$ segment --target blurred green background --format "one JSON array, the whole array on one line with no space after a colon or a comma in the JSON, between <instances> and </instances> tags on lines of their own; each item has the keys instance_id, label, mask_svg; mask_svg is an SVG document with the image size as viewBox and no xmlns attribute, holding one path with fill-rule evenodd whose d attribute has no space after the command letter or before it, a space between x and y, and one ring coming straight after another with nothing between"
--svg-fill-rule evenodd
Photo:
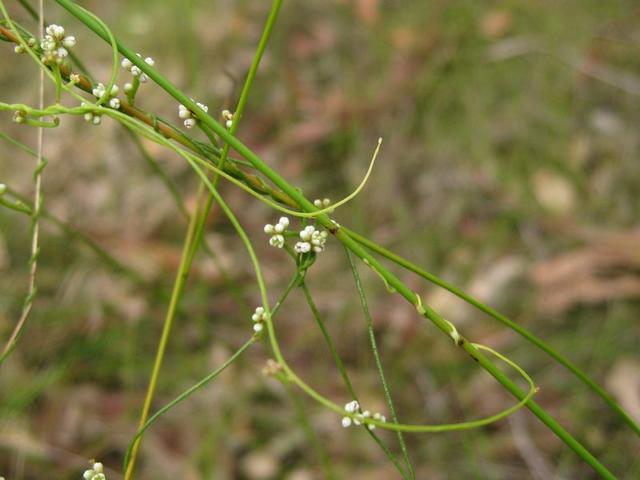
<instances>
[{"instance_id":1,"label":"blurred green background","mask_svg":"<svg viewBox=\"0 0 640 480\"><path fill-rule=\"evenodd\" d=\"M365 190L334 217L506 313L581 366L640 421L640 167L640 28L637 1L459 1L310 0L285 3L239 130L239 137L310 198L342 198L360 182L378 136L385 138L378 163ZM91 128L79 118L64 118L60 127L46 132L45 206L144 277L142 285L110 267L84 245L44 219L37 298L30 324L17 350L0 370L0 472L7 480L79 478L88 458L100 458L116 480L127 444L135 431L186 226L162 182L149 168L125 131L111 120ZM270 350L260 344L209 386L165 416L145 437L138 478L308 480L323 478L317 456L282 385L261 375ZM215 114L235 103L270 5L267 1L115 0L80 2L103 18L127 46L155 59L157 69ZM390 294L369 269L361 268L387 373L402 422L447 423L490 415L514 401L399 297ZM177 317L154 406L161 406L224 361L250 334L249 312L260 300L244 248L219 210L213 210L206 239L241 289L232 296L218 263L200 253ZM541 386L537 399L621 478L640 478L640 442L600 400L533 346L442 291L402 271L398 275L473 341L490 345L522 365ZM409 448L420 479L591 479L597 476L527 411L489 427L465 433L408 435ZM308 274L309 285L367 409L385 410L356 293L342 247L332 241ZM299 291L294 293L276 320L287 359L309 383L339 404L350 400ZM363 431L341 428L339 417L298 396L342 479L397 479L391 465ZM28 283L29 225L27 218L5 208L0 211L0 338L7 339L18 316ZM269 247L261 227L279 216L232 185L221 188L257 246L273 300L293 273L285 254ZM37 70L27 56L16 56L9 44L0 44L0 100L37 104ZM99 81L109 80L110 49L53 2L45 2L47 18L78 37L77 53ZM31 196L34 159L0 139L0 181ZM197 179L181 158L144 142L193 206ZM148 83L138 93L140 105L179 124L176 102ZM7 112L0 117L0 130L34 146L36 130L13 124ZM8 2L12 15L34 32L36 27L16 2ZM384 432L380 435L394 445L395 436Z\"/></svg>"}]
</instances>

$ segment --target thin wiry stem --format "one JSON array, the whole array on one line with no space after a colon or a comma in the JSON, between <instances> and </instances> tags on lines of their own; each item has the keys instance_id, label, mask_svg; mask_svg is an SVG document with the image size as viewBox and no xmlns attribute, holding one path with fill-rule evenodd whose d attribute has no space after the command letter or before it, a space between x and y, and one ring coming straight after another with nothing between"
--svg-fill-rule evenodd
<instances>
[{"instance_id":1,"label":"thin wiry stem","mask_svg":"<svg viewBox=\"0 0 640 480\"><path fill-rule=\"evenodd\" d=\"M300 286L303 291L306 300L313 317L320 330L329 349L347 390L348 390L351 399L358 401L358 396L356 393L343 362L331 337L322 319L308 287L305 281L301 277ZM375 432L368 428L367 424L363 424L362 427L382 450L404 479L409 478L397 457L378 436Z\"/></svg>"},{"instance_id":2,"label":"thin wiry stem","mask_svg":"<svg viewBox=\"0 0 640 480\"><path fill-rule=\"evenodd\" d=\"M44 128L37 128L37 142L36 167L34 173L34 189L33 206L31 210L31 230L32 234L29 264L29 271L28 292L25 298L21 314L0 356L0 366L14 349L20 336L23 332L32 311L37 291L36 278L38 266L38 258L40 254L39 238L40 232L40 225L39 221L41 214L44 200L42 192L42 173L47 164L43 156ZM44 69L39 69L39 85L38 102L40 110L44 108ZM38 1L38 19L40 38L44 37L44 11L43 0Z\"/></svg>"},{"instance_id":3,"label":"thin wiry stem","mask_svg":"<svg viewBox=\"0 0 640 480\"><path fill-rule=\"evenodd\" d=\"M359 296L363 312L366 320L369 339L376 366L383 389L387 405L392 419L394 423L400 423L396 411L391 394L384 372L384 370L378 349L369 308L359 274L352 255L350 251L345 248L345 250ZM397 434L398 440L410 478L415 479L415 470L412 464L406 444L402 432L398 431Z\"/></svg>"}]
</instances>

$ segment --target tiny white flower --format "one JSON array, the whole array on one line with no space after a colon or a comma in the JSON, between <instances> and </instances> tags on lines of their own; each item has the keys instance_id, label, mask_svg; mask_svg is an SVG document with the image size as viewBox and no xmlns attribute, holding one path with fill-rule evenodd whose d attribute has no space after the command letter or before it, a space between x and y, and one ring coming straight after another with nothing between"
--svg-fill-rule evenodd
<instances>
[{"instance_id":1,"label":"tiny white flower","mask_svg":"<svg viewBox=\"0 0 640 480\"><path fill-rule=\"evenodd\" d=\"M285 226L279 223L274 226L275 233L281 233L285 230Z\"/></svg>"},{"instance_id":2,"label":"tiny white flower","mask_svg":"<svg viewBox=\"0 0 640 480\"><path fill-rule=\"evenodd\" d=\"M121 64L121 65L125 70L130 71L133 65L133 63L126 57L122 59Z\"/></svg>"},{"instance_id":3,"label":"tiny white flower","mask_svg":"<svg viewBox=\"0 0 640 480\"><path fill-rule=\"evenodd\" d=\"M269 241L270 245L277 248L283 248L285 243L285 239L283 235L277 234L271 237Z\"/></svg>"},{"instance_id":4,"label":"tiny white flower","mask_svg":"<svg viewBox=\"0 0 640 480\"><path fill-rule=\"evenodd\" d=\"M354 400L345 405L345 411L349 413L354 413L359 410L360 407L358 401Z\"/></svg>"},{"instance_id":5,"label":"tiny white flower","mask_svg":"<svg viewBox=\"0 0 640 480\"><path fill-rule=\"evenodd\" d=\"M150 57L148 57L144 60L146 64L153 67L155 65L155 61Z\"/></svg>"},{"instance_id":6,"label":"tiny white flower","mask_svg":"<svg viewBox=\"0 0 640 480\"><path fill-rule=\"evenodd\" d=\"M183 121L184 125L187 129L191 129L196 123L195 119L191 118L189 118Z\"/></svg>"},{"instance_id":7,"label":"tiny white flower","mask_svg":"<svg viewBox=\"0 0 640 480\"><path fill-rule=\"evenodd\" d=\"M127 93L131 92L133 89L133 85L130 83L125 83L123 87L124 92Z\"/></svg>"},{"instance_id":8,"label":"tiny white flower","mask_svg":"<svg viewBox=\"0 0 640 480\"><path fill-rule=\"evenodd\" d=\"M263 315L265 312L265 311L264 307L258 307L255 309L255 313L259 315Z\"/></svg>"},{"instance_id":9,"label":"tiny white flower","mask_svg":"<svg viewBox=\"0 0 640 480\"><path fill-rule=\"evenodd\" d=\"M231 120L227 120L225 123L226 128L228 129L232 127L233 123L233 121Z\"/></svg>"},{"instance_id":10,"label":"tiny white flower","mask_svg":"<svg viewBox=\"0 0 640 480\"><path fill-rule=\"evenodd\" d=\"M68 55L68 50L64 47L59 47L57 50L57 56L59 59L66 58Z\"/></svg>"},{"instance_id":11,"label":"tiny white flower","mask_svg":"<svg viewBox=\"0 0 640 480\"><path fill-rule=\"evenodd\" d=\"M299 232L299 236L302 240L306 242L310 240L315 229L313 226L306 226L305 229Z\"/></svg>"},{"instance_id":12,"label":"tiny white flower","mask_svg":"<svg viewBox=\"0 0 640 480\"><path fill-rule=\"evenodd\" d=\"M314 205L315 206L319 208L322 207L322 201L319 199L315 199L313 203Z\"/></svg>"},{"instance_id":13,"label":"tiny white flower","mask_svg":"<svg viewBox=\"0 0 640 480\"><path fill-rule=\"evenodd\" d=\"M132 65L130 70L133 76L137 77L138 76L142 73L140 69L140 68L135 65Z\"/></svg>"},{"instance_id":14,"label":"tiny white flower","mask_svg":"<svg viewBox=\"0 0 640 480\"><path fill-rule=\"evenodd\" d=\"M290 222L288 217L284 217L284 216L279 219L278 223L284 226L285 228L289 226Z\"/></svg>"},{"instance_id":15,"label":"tiny white flower","mask_svg":"<svg viewBox=\"0 0 640 480\"><path fill-rule=\"evenodd\" d=\"M93 465L93 470L97 473L103 473L103 464L100 462L95 462Z\"/></svg>"},{"instance_id":16,"label":"tiny white flower","mask_svg":"<svg viewBox=\"0 0 640 480\"><path fill-rule=\"evenodd\" d=\"M60 39L64 38L65 30L62 26L57 25L53 25L53 31L52 35L57 38Z\"/></svg>"},{"instance_id":17,"label":"tiny white flower","mask_svg":"<svg viewBox=\"0 0 640 480\"><path fill-rule=\"evenodd\" d=\"M257 333L261 332L262 331L264 326L263 323L255 323L253 326L253 330Z\"/></svg>"},{"instance_id":18,"label":"tiny white flower","mask_svg":"<svg viewBox=\"0 0 640 480\"><path fill-rule=\"evenodd\" d=\"M25 52L25 48L21 45L18 45L14 47L14 52L17 54L21 54Z\"/></svg>"},{"instance_id":19,"label":"tiny white flower","mask_svg":"<svg viewBox=\"0 0 640 480\"><path fill-rule=\"evenodd\" d=\"M341 422L343 427L346 428L347 428L352 425L352 421L350 417L343 417Z\"/></svg>"},{"instance_id":20,"label":"tiny white flower","mask_svg":"<svg viewBox=\"0 0 640 480\"><path fill-rule=\"evenodd\" d=\"M139 76L139 79L141 83L145 83L147 82L149 78L145 73L141 73Z\"/></svg>"},{"instance_id":21,"label":"tiny white flower","mask_svg":"<svg viewBox=\"0 0 640 480\"><path fill-rule=\"evenodd\" d=\"M119 109L121 105L120 102L121 101L117 98L113 98L109 100L109 106L114 109Z\"/></svg>"},{"instance_id":22,"label":"tiny white flower","mask_svg":"<svg viewBox=\"0 0 640 480\"><path fill-rule=\"evenodd\" d=\"M311 245L307 242L297 242L294 247L294 250L298 253L308 253L311 249Z\"/></svg>"},{"instance_id":23,"label":"tiny white flower","mask_svg":"<svg viewBox=\"0 0 640 480\"><path fill-rule=\"evenodd\" d=\"M71 48L75 46L76 44L76 38L73 36L66 36L62 41L62 45L67 48Z\"/></svg>"},{"instance_id":24,"label":"tiny white flower","mask_svg":"<svg viewBox=\"0 0 640 480\"><path fill-rule=\"evenodd\" d=\"M178 114L179 118L184 119L192 118L191 117L191 113L184 105L180 104L179 106L179 110Z\"/></svg>"},{"instance_id":25,"label":"tiny white flower","mask_svg":"<svg viewBox=\"0 0 640 480\"><path fill-rule=\"evenodd\" d=\"M101 122L101 116L97 115L94 115L92 121L93 125L99 125Z\"/></svg>"},{"instance_id":26,"label":"tiny white flower","mask_svg":"<svg viewBox=\"0 0 640 480\"><path fill-rule=\"evenodd\" d=\"M274 226L271 224L266 224L264 227L264 232L267 234L273 234L274 232Z\"/></svg>"}]
</instances>

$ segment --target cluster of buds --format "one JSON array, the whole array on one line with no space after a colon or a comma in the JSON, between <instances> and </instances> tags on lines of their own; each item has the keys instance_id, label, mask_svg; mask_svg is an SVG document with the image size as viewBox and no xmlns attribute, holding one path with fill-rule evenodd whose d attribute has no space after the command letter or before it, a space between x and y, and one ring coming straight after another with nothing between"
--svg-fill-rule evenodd
<instances>
[{"instance_id":1,"label":"cluster of buds","mask_svg":"<svg viewBox=\"0 0 640 480\"><path fill-rule=\"evenodd\" d=\"M298 233L302 241L296 243L294 250L298 253L307 253L312 251L316 253L320 253L324 250L328 234L326 230L318 230L313 226L309 225L303 230Z\"/></svg>"},{"instance_id":2,"label":"cluster of buds","mask_svg":"<svg viewBox=\"0 0 640 480\"><path fill-rule=\"evenodd\" d=\"M323 199L315 199L313 203L317 208L326 208L330 206L331 204L331 202L329 198L325 198Z\"/></svg>"},{"instance_id":3,"label":"cluster of buds","mask_svg":"<svg viewBox=\"0 0 640 480\"><path fill-rule=\"evenodd\" d=\"M17 123L18 124L22 124L26 122L27 115L25 111L21 110L16 110L13 115L13 122Z\"/></svg>"},{"instance_id":4,"label":"cluster of buds","mask_svg":"<svg viewBox=\"0 0 640 480\"><path fill-rule=\"evenodd\" d=\"M269 242L270 245L277 248L283 248L285 243L285 239L283 233L289 225L289 219L286 217L281 217L276 225L268 224L264 225L264 231L266 234L271 235Z\"/></svg>"},{"instance_id":5,"label":"cluster of buds","mask_svg":"<svg viewBox=\"0 0 640 480\"><path fill-rule=\"evenodd\" d=\"M264 327L264 321L268 319L268 315L264 308L265 307L257 307L254 313L251 318L254 323L253 330L257 333L261 332Z\"/></svg>"},{"instance_id":6,"label":"cluster of buds","mask_svg":"<svg viewBox=\"0 0 640 480\"><path fill-rule=\"evenodd\" d=\"M275 376L282 372L284 367L276 361L272 359L268 359L265 365L262 370L262 374L266 376Z\"/></svg>"},{"instance_id":7,"label":"cluster of buds","mask_svg":"<svg viewBox=\"0 0 640 480\"><path fill-rule=\"evenodd\" d=\"M84 119L86 122L96 126L100 124L101 122L101 115L91 112L86 112L84 115ZM91 105L87 103L82 101L81 106L86 107L90 106Z\"/></svg>"},{"instance_id":8,"label":"cluster of buds","mask_svg":"<svg viewBox=\"0 0 640 480\"><path fill-rule=\"evenodd\" d=\"M149 79L147 75L141 71L139 67L135 65L127 58L123 58L121 62L121 67L128 71L142 83L146 83ZM144 59L145 63L151 66L155 66L155 62L150 56ZM129 89L133 89L133 85L129 84L125 84L125 92ZM143 57L138 53L136 55L141 58Z\"/></svg>"},{"instance_id":9,"label":"cluster of buds","mask_svg":"<svg viewBox=\"0 0 640 480\"><path fill-rule=\"evenodd\" d=\"M184 120L184 126L189 129L196 125L197 120L194 113L185 106L181 104L179 106L179 110L178 117ZM198 102L196 103L199 107L206 112L208 112L208 106Z\"/></svg>"},{"instance_id":10,"label":"cluster of buds","mask_svg":"<svg viewBox=\"0 0 640 480\"><path fill-rule=\"evenodd\" d=\"M25 53L26 49L25 48L21 43L20 45L16 45L14 48L14 53L19 54ZM36 39L32 37L30 37L26 42L29 48L34 48L37 43Z\"/></svg>"},{"instance_id":11,"label":"cluster of buds","mask_svg":"<svg viewBox=\"0 0 640 480\"><path fill-rule=\"evenodd\" d=\"M102 463L98 462L91 461L92 465L89 469L85 470L83 474L83 480L106 480L106 476L103 472L104 468Z\"/></svg>"},{"instance_id":12,"label":"cluster of buds","mask_svg":"<svg viewBox=\"0 0 640 480\"><path fill-rule=\"evenodd\" d=\"M121 105L120 101L117 97L119 92L119 88L117 85L113 85L111 91L108 96L108 104L111 108L115 109L119 109ZM96 98L100 99L105 95L106 89L105 85L99 82L96 87L93 88L92 93Z\"/></svg>"},{"instance_id":13,"label":"cluster of buds","mask_svg":"<svg viewBox=\"0 0 640 480\"><path fill-rule=\"evenodd\" d=\"M352 425L352 424L358 426L366 422L366 419L371 418L380 422L386 422L386 417L379 413L372 414L367 410L361 412L359 403L355 400L345 404L344 408L346 413L352 415L343 417L341 422L343 427L346 428ZM374 430L376 426L372 424L366 424L367 428L370 430Z\"/></svg>"},{"instance_id":14,"label":"cluster of buds","mask_svg":"<svg viewBox=\"0 0 640 480\"><path fill-rule=\"evenodd\" d=\"M59 25L53 24L48 26L45 31L46 34L40 44L42 51L42 61L46 64L51 64L55 63L60 64L64 61L69 54L68 50L76 45L76 40L74 36L65 36L65 28Z\"/></svg>"},{"instance_id":15,"label":"cluster of buds","mask_svg":"<svg viewBox=\"0 0 640 480\"><path fill-rule=\"evenodd\" d=\"M222 118L224 119L226 128L230 129L233 124L234 114L229 111L229 110L226 109L222 111Z\"/></svg>"}]
</instances>

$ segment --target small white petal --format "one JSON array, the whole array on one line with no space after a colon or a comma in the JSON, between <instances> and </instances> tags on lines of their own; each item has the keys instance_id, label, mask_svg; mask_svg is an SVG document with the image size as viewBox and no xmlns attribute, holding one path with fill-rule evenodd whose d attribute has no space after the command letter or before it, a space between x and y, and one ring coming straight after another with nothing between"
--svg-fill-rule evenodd
<instances>
[{"instance_id":1,"label":"small white petal","mask_svg":"<svg viewBox=\"0 0 640 480\"><path fill-rule=\"evenodd\" d=\"M184 126L189 129L195 126L196 122L194 119L190 118L184 120Z\"/></svg>"},{"instance_id":2,"label":"small white petal","mask_svg":"<svg viewBox=\"0 0 640 480\"><path fill-rule=\"evenodd\" d=\"M253 326L253 330L257 333L261 332L263 329L264 325L261 323L255 323Z\"/></svg>"},{"instance_id":3,"label":"small white petal","mask_svg":"<svg viewBox=\"0 0 640 480\"><path fill-rule=\"evenodd\" d=\"M265 311L264 307L258 307L255 309L255 313L259 315L261 315L265 313Z\"/></svg>"},{"instance_id":4,"label":"small white petal","mask_svg":"<svg viewBox=\"0 0 640 480\"><path fill-rule=\"evenodd\" d=\"M280 224L284 226L285 228L289 226L290 222L288 218L289 217L281 217L278 222Z\"/></svg>"},{"instance_id":5,"label":"small white petal","mask_svg":"<svg viewBox=\"0 0 640 480\"><path fill-rule=\"evenodd\" d=\"M153 67L155 65L155 61L150 57L146 57L148 58L145 58L145 63Z\"/></svg>"},{"instance_id":6,"label":"small white petal","mask_svg":"<svg viewBox=\"0 0 640 480\"><path fill-rule=\"evenodd\" d=\"M275 232L280 233L282 233L283 232L285 228L282 224L279 223L274 226L274 228Z\"/></svg>"},{"instance_id":7,"label":"small white petal","mask_svg":"<svg viewBox=\"0 0 640 480\"><path fill-rule=\"evenodd\" d=\"M352 422L351 418L349 417L343 417L341 422L343 427L346 428L350 426L351 426Z\"/></svg>"},{"instance_id":8,"label":"small white petal","mask_svg":"<svg viewBox=\"0 0 640 480\"><path fill-rule=\"evenodd\" d=\"M123 58L121 62L121 65L125 70L130 71L133 65L131 61L127 58Z\"/></svg>"},{"instance_id":9,"label":"small white petal","mask_svg":"<svg viewBox=\"0 0 640 480\"><path fill-rule=\"evenodd\" d=\"M103 464L100 462L95 462L93 465L93 470L97 473L103 473Z\"/></svg>"}]
</instances>

